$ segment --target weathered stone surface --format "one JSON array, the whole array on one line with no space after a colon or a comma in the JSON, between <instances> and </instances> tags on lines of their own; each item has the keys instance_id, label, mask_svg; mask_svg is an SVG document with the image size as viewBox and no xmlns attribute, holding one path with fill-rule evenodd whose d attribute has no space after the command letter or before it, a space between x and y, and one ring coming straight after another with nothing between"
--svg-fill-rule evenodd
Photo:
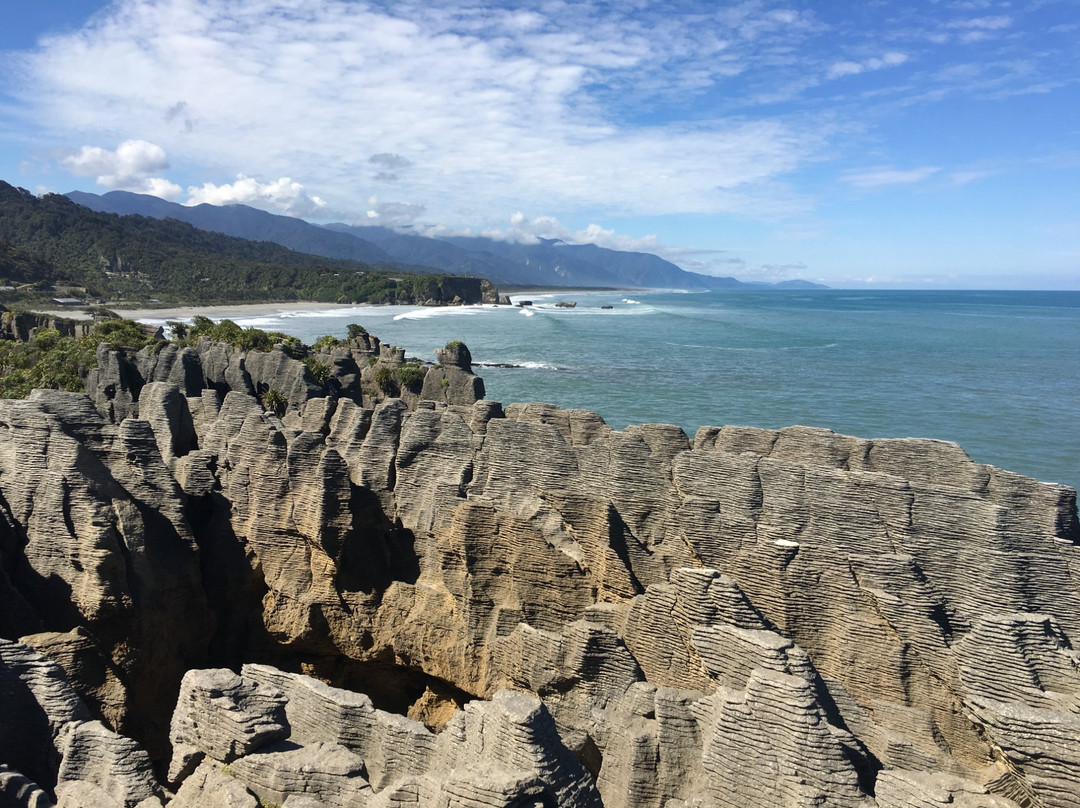
<instances>
[{"instance_id":1,"label":"weathered stone surface","mask_svg":"<svg viewBox=\"0 0 1080 808\"><path fill-rule=\"evenodd\" d=\"M174 754L169 769L169 781L180 782L206 756L225 763L287 737L290 729L285 717L285 696L277 689L237 675L226 669L190 670L184 677L169 733Z\"/></svg>"},{"instance_id":2,"label":"weathered stone surface","mask_svg":"<svg viewBox=\"0 0 1080 808\"><path fill-rule=\"evenodd\" d=\"M960 673L966 691L964 700L972 720L977 723L1011 764L998 784L1004 793L1030 799L1050 808L1080 805L1080 656L1075 652L1057 621L1049 615L1020 613L988 616L976 621L971 630L956 647L961 664Z\"/></svg>"},{"instance_id":3,"label":"weathered stone surface","mask_svg":"<svg viewBox=\"0 0 1080 808\"><path fill-rule=\"evenodd\" d=\"M0 764L0 804L6 808L54 808L54 803L50 796L37 784L21 773L4 764Z\"/></svg>"},{"instance_id":4,"label":"weathered stone surface","mask_svg":"<svg viewBox=\"0 0 1080 808\"><path fill-rule=\"evenodd\" d=\"M183 782L173 799L167 803L170 808L259 808L258 800L235 776L231 770L227 774L218 764L205 759Z\"/></svg>"},{"instance_id":5,"label":"weathered stone surface","mask_svg":"<svg viewBox=\"0 0 1080 808\"><path fill-rule=\"evenodd\" d=\"M473 701L455 714L438 736L419 723L372 707L369 697L328 686L316 680L263 665L245 665L244 677L282 691L287 699L286 713L293 730L288 743L239 759L229 766L261 798L279 801L292 794L308 794L333 806L368 797L367 780L375 793L405 795L414 783L413 802L436 806L462 799L462 804L524 804L536 797L564 807L600 805L591 777L560 740L553 719L537 697L518 692L498 691L490 702ZM297 782L289 767L308 766L327 773L327 784Z\"/></svg>"},{"instance_id":6,"label":"weathered stone surface","mask_svg":"<svg viewBox=\"0 0 1080 808\"><path fill-rule=\"evenodd\" d=\"M951 775L900 770L884 770L878 776L876 783L876 801L879 808L937 808L941 806L953 806L957 808L1018 808L1017 803L1007 798L989 794L983 786Z\"/></svg>"},{"instance_id":7,"label":"weathered stone surface","mask_svg":"<svg viewBox=\"0 0 1080 808\"><path fill-rule=\"evenodd\" d=\"M93 791L98 789L122 808L134 808L145 801L158 804L159 787L154 777L150 758L134 741L111 731L97 721L68 723L60 733L59 742L62 759L58 779L57 792L63 805L63 792L70 789L69 805L98 805L89 797L77 796L91 786Z\"/></svg>"},{"instance_id":8,"label":"weathered stone surface","mask_svg":"<svg viewBox=\"0 0 1080 808\"><path fill-rule=\"evenodd\" d=\"M153 382L144 386L141 392L139 402L141 418L149 422L152 428L163 460L168 465L175 459L183 456L197 447L194 426L186 398L177 387L165 382Z\"/></svg>"},{"instance_id":9,"label":"weathered stone surface","mask_svg":"<svg viewBox=\"0 0 1080 808\"><path fill-rule=\"evenodd\" d=\"M539 773L498 760L475 783L443 759L460 723L505 721L469 707L437 734L382 708L416 715L512 687L539 695L560 739L598 778L606 802L617 804L868 804L880 769L890 773L881 785L922 800L983 798L972 787L1021 805L1074 805L1079 788L1077 661L1068 638L1080 629L1080 538L1073 491L973 462L955 445L915 439L869 441L815 429L702 428L692 442L676 427L647 425L614 432L596 414L544 405L446 404L411 409L407 401L340 397L324 387L297 389L295 412L279 421L254 399L255 379L303 378L287 355L258 358L206 342L195 349L209 394L194 395L193 358L139 359L139 418L104 417L82 397L49 393L0 405L0 596L11 608L0 621L55 637L80 625L128 682L116 719L124 729L171 702L188 663L236 666L256 658L369 690L372 702L291 686L303 708L293 744L338 743L364 760L378 804L502 799L501 777L532 795ZM402 361L396 350L349 345L362 379L375 364ZM58 639L42 642L76 669L74 645ZM940 774L976 784L950 792ZM211 594L212 630L201 588ZM184 377L179 398L167 388ZM438 790L453 780L456 797Z\"/></svg>"},{"instance_id":10,"label":"weathered stone surface","mask_svg":"<svg viewBox=\"0 0 1080 808\"><path fill-rule=\"evenodd\" d=\"M238 759L230 765L231 773L264 803L282 804L291 795L311 795L326 805L342 808L364 808L372 791L364 776L365 772L363 761L356 755L339 745L317 742L300 746L286 743Z\"/></svg>"},{"instance_id":11,"label":"weathered stone surface","mask_svg":"<svg viewBox=\"0 0 1080 808\"><path fill-rule=\"evenodd\" d=\"M96 407L111 423L118 423L125 418L137 414L137 400L145 380L140 373L133 358L129 358L130 352L122 350L113 350L105 343L101 343L96 351L97 367L90 370L85 384L87 392Z\"/></svg>"},{"instance_id":12,"label":"weathered stone surface","mask_svg":"<svg viewBox=\"0 0 1080 808\"><path fill-rule=\"evenodd\" d=\"M753 672L743 692L720 689L712 699L712 714L706 721L702 766L706 778L700 790L718 805L742 806L749 801L761 806L789 806L826 803L832 806L868 806L872 803L860 786L857 771L850 761L850 737L828 723L808 681L799 677L758 669Z\"/></svg>"},{"instance_id":13,"label":"weathered stone surface","mask_svg":"<svg viewBox=\"0 0 1080 808\"><path fill-rule=\"evenodd\" d=\"M471 352L463 343L457 342L436 351L437 364L426 371L419 400L442 402L449 404L469 406L486 395L483 380L473 373Z\"/></svg>"},{"instance_id":14,"label":"weathered stone surface","mask_svg":"<svg viewBox=\"0 0 1080 808\"><path fill-rule=\"evenodd\" d=\"M0 762L25 775L37 784L50 789L55 784L60 755L57 737L67 722L88 720L90 716L85 706L68 682L61 667L26 645L0 639Z\"/></svg>"},{"instance_id":15,"label":"weathered stone surface","mask_svg":"<svg viewBox=\"0 0 1080 808\"><path fill-rule=\"evenodd\" d=\"M49 632L20 637L20 643L29 646L62 669L68 681L77 683L79 688L78 695L94 715L103 717L107 722L119 724L125 711L128 697L127 689L119 677L107 653L84 628L78 627L68 632ZM88 718L80 713L77 718ZM64 721L73 719L65 716Z\"/></svg>"},{"instance_id":16,"label":"weathered stone surface","mask_svg":"<svg viewBox=\"0 0 1080 808\"><path fill-rule=\"evenodd\" d=\"M19 548L15 563L4 565L11 582L39 619L37 630L65 631L80 624L126 681L126 707L111 716L117 726L159 747L166 737L167 708L174 700L180 674L206 651L208 616L200 580L197 544L184 515L184 497L164 462L149 422L128 419L114 426L94 411L85 395L38 390L26 401L0 401L0 485ZM87 682L88 693L101 683Z\"/></svg>"}]
</instances>

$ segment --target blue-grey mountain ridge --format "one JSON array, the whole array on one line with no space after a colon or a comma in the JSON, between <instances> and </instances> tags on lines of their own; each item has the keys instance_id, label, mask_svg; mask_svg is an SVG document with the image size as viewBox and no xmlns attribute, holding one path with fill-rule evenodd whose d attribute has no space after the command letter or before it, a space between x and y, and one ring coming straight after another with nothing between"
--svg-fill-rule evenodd
<instances>
[{"instance_id":1,"label":"blue-grey mountain ridge","mask_svg":"<svg viewBox=\"0 0 1080 808\"><path fill-rule=\"evenodd\" d=\"M612 250L592 245L573 245L553 239L541 239L537 244L520 244L479 237L434 238L379 226L352 226L340 223L321 226L293 217L274 214L244 205L208 205L186 206L148 195L114 190L103 195L74 191L66 195L75 202L100 212L176 219L201 229L252 240L273 242L294 250L325 257L397 265L416 271L426 270L484 277L501 286L644 288L700 291L744 287L765 287L769 285L689 272L653 254ZM773 285L777 288L824 288L817 284L796 280Z\"/></svg>"}]
</instances>

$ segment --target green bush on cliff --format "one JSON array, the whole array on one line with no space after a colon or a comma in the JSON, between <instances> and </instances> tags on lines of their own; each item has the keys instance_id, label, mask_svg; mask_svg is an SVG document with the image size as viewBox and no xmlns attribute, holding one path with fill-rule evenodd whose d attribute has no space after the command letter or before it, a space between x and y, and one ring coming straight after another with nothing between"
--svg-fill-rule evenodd
<instances>
[{"instance_id":1,"label":"green bush on cliff","mask_svg":"<svg viewBox=\"0 0 1080 808\"><path fill-rule=\"evenodd\" d=\"M398 392L394 377L394 372L388 365L381 365L376 368L372 378L377 387L385 394L390 395L394 395Z\"/></svg>"},{"instance_id":2,"label":"green bush on cliff","mask_svg":"<svg viewBox=\"0 0 1080 808\"><path fill-rule=\"evenodd\" d=\"M331 373L330 365L325 362L320 361L308 355L301 360L307 368L314 381L320 385L325 385L329 380Z\"/></svg>"},{"instance_id":3,"label":"green bush on cliff","mask_svg":"<svg viewBox=\"0 0 1080 808\"><path fill-rule=\"evenodd\" d=\"M246 351L250 350L269 351L278 343L299 344L299 340L279 332L269 332L251 327L245 329L230 319L224 319L216 323L208 317L197 314L192 320L192 325L182 329L182 333L173 328L174 337L182 344L193 345L202 337L207 337L215 342L223 342Z\"/></svg>"},{"instance_id":4,"label":"green bush on cliff","mask_svg":"<svg viewBox=\"0 0 1080 808\"><path fill-rule=\"evenodd\" d=\"M288 403L283 394L275 388L270 388L261 394L260 400L264 410L272 412L279 417L282 417L285 413Z\"/></svg>"},{"instance_id":5,"label":"green bush on cliff","mask_svg":"<svg viewBox=\"0 0 1080 808\"><path fill-rule=\"evenodd\" d=\"M330 350L343 344L341 340L331 335L323 335L318 338L311 344L311 348L317 352L328 353Z\"/></svg>"},{"instance_id":6,"label":"green bush on cliff","mask_svg":"<svg viewBox=\"0 0 1080 808\"><path fill-rule=\"evenodd\" d=\"M117 350L123 347L138 349L144 347L150 340L145 331L139 324L133 321L118 318L99 322L95 327L93 336L100 342L109 342L111 350Z\"/></svg>"},{"instance_id":7,"label":"green bush on cliff","mask_svg":"<svg viewBox=\"0 0 1080 808\"><path fill-rule=\"evenodd\" d=\"M414 392L418 392L422 385L425 373L423 368L418 364L410 363L401 366L396 370L395 375L397 381L401 388Z\"/></svg>"},{"instance_id":8,"label":"green bush on cliff","mask_svg":"<svg viewBox=\"0 0 1080 808\"><path fill-rule=\"evenodd\" d=\"M97 365L96 350L99 343L106 341L114 351L123 348L137 350L154 343L164 345L162 341L152 339L136 322L116 319L102 321L96 324L92 333L80 338L68 337L53 329L40 329L31 342L0 340L0 398L24 398L35 388L82 391L87 372Z\"/></svg>"}]
</instances>

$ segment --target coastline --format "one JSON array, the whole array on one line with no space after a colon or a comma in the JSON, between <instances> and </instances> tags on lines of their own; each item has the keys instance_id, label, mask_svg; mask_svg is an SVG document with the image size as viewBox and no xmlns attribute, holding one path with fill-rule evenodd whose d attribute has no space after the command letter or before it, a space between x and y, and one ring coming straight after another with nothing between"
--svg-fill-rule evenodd
<instances>
[{"instance_id":1,"label":"coastline","mask_svg":"<svg viewBox=\"0 0 1080 808\"><path fill-rule=\"evenodd\" d=\"M378 309L391 304L353 303L334 303L318 301L289 301L284 302L148 307L105 306L128 320L144 321L189 320L199 314L215 320L264 314L304 311L314 309L330 312L362 308ZM649 290L633 289L581 289L557 288L540 288L526 292L513 291L506 294L511 300L555 297L567 298L571 295L610 294L627 294ZM41 314L72 320L89 320L92 316L82 307L68 309L57 307L39 310ZM442 306L426 307L416 303L415 308L446 308Z\"/></svg>"},{"instance_id":2,"label":"coastline","mask_svg":"<svg viewBox=\"0 0 1080 808\"><path fill-rule=\"evenodd\" d=\"M270 313L292 312L308 310L315 308L328 311L354 309L360 307L371 307L373 304L357 303L330 303L311 301L298 301L281 303L260 303L160 308L118 308L112 309L123 317L134 320L152 320L156 321L175 320L188 320L197 315L202 315L216 320Z\"/></svg>"},{"instance_id":3,"label":"coastline","mask_svg":"<svg viewBox=\"0 0 1080 808\"><path fill-rule=\"evenodd\" d=\"M173 320L189 320L198 314L216 320L255 315L273 312L277 313L303 311L315 308L328 311L354 309L360 307L373 307L377 304L359 303L331 303L312 301L294 301L290 302L268 303L228 304L203 306L187 306L144 308L108 307L113 311L127 319L139 321L146 320L162 321ZM49 309L40 313L61 318L76 320L91 319L85 309Z\"/></svg>"}]
</instances>

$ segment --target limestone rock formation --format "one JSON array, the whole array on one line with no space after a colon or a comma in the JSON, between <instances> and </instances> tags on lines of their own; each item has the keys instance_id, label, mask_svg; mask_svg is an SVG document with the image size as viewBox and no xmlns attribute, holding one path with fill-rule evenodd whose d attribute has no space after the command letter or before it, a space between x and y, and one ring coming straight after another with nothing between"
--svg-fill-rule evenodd
<instances>
[{"instance_id":1,"label":"limestone rock formation","mask_svg":"<svg viewBox=\"0 0 1080 808\"><path fill-rule=\"evenodd\" d=\"M289 736L289 727L284 718L284 696L275 689L260 687L258 683L241 677L226 669L190 670L184 677L171 723L170 740L172 748L172 759L169 770L169 781L179 782L200 763L204 755L225 763Z\"/></svg>"},{"instance_id":2,"label":"limestone rock formation","mask_svg":"<svg viewBox=\"0 0 1080 808\"><path fill-rule=\"evenodd\" d=\"M1070 640L1080 632L1080 539L1074 491L973 462L956 445L916 439L864 440L812 428L704 427L691 439L675 426L643 425L616 432L591 412L448 397L438 375L470 371L466 350L449 348L426 374L420 402L368 394L374 367L400 367L400 353L367 336L320 353L339 385L309 383L310 367L282 351L261 356L210 343L139 358L105 350L90 397L50 392L0 404L0 635L38 650L1 651L0 684L22 706L14 716L42 763L2 745L0 791L86 802L97 789L126 804L166 792L110 785L123 771L75 767L81 743L119 750L109 731L132 737L160 764L172 758L174 801L348 805L534 804L633 806L1080 806L1080 662ZM52 660L46 682L65 673L92 711L50 720L54 700L18 658ZM271 382L289 397L284 416L268 412L257 396Z\"/></svg>"},{"instance_id":3,"label":"limestone rock formation","mask_svg":"<svg viewBox=\"0 0 1080 808\"><path fill-rule=\"evenodd\" d=\"M442 349L436 351L437 364L425 374L420 400L468 406L484 397L485 391L482 379L472 372L472 358L468 348L461 342L450 342Z\"/></svg>"}]
</instances>

